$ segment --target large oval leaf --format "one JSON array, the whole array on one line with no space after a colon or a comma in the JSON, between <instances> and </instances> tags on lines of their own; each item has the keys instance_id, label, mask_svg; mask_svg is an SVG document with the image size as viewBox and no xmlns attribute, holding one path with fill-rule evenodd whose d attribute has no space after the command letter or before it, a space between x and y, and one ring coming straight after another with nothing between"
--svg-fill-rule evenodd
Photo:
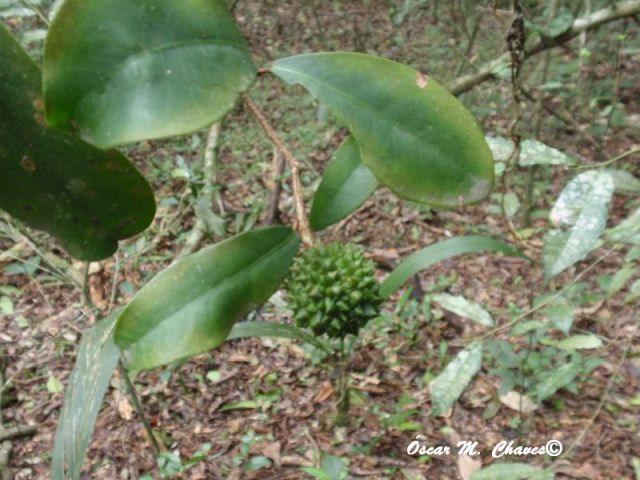
<instances>
[{"instance_id":1,"label":"large oval leaf","mask_svg":"<svg viewBox=\"0 0 640 480\"><path fill-rule=\"evenodd\" d=\"M84 458L87 451L97 416L103 403L103 399L119 357L119 351L113 341L113 331L117 315L113 314L99 322L85 332L79 345L75 365L67 384L63 406L56 431L51 466L53 480L79 479Z\"/></svg>"},{"instance_id":2,"label":"large oval leaf","mask_svg":"<svg viewBox=\"0 0 640 480\"><path fill-rule=\"evenodd\" d=\"M216 0L65 0L52 22L45 46L44 72L47 119L52 126L65 127L76 126L86 140L102 148L148 139L188 133L219 120L232 106L238 95L250 85L255 77L255 69L244 39L227 10Z\"/></svg>"},{"instance_id":3,"label":"large oval leaf","mask_svg":"<svg viewBox=\"0 0 640 480\"><path fill-rule=\"evenodd\" d=\"M226 339L235 321L243 315L265 302L278 287L287 273L298 247L299 239L289 227L271 227L246 233L212 246L179 261L161 273L142 289L123 311L116 325L115 341L122 351L128 368L136 370L151 368L206 351L219 345Z\"/></svg>"},{"instance_id":4,"label":"large oval leaf","mask_svg":"<svg viewBox=\"0 0 640 480\"><path fill-rule=\"evenodd\" d=\"M46 128L43 119L40 70L8 32L0 25L0 170L0 208L33 227L44 230L57 237L72 256L86 260L98 260L109 256L116 250L118 240L138 233L148 226L155 214L155 205L152 192L147 182L124 156L115 151L103 152L62 131Z\"/></svg>"},{"instance_id":5,"label":"large oval leaf","mask_svg":"<svg viewBox=\"0 0 640 480\"><path fill-rule=\"evenodd\" d=\"M326 167L323 177L314 197L310 215L310 225L317 232L343 219L360 207L378 186L378 182L372 172L361 162L359 146L353 138L349 137L342 144Z\"/></svg>"},{"instance_id":6,"label":"large oval leaf","mask_svg":"<svg viewBox=\"0 0 640 480\"><path fill-rule=\"evenodd\" d=\"M362 54L337 52L301 55L278 60L273 65L272 72L289 83L299 83L332 109L335 114L351 131L361 148L362 160L373 172L379 181L403 198L436 206L453 207L478 201L488 194L493 184L494 169L492 155L482 133L472 116L454 96L432 79L406 66L381 58Z\"/></svg>"},{"instance_id":7,"label":"large oval leaf","mask_svg":"<svg viewBox=\"0 0 640 480\"><path fill-rule=\"evenodd\" d=\"M528 258L504 242L490 238L478 236L465 236L452 238L429 246L414 253L400 263L381 285L381 295L386 298L403 285L411 276L432 265L448 258L459 255L484 251L490 251L501 252L508 255Z\"/></svg>"}]
</instances>

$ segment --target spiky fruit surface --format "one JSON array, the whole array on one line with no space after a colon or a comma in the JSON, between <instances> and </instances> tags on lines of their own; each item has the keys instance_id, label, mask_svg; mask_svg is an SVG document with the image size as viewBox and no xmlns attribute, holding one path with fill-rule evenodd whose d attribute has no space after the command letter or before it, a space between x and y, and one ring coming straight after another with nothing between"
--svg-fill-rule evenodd
<instances>
[{"instance_id":1,"label":"spiky fruit surface","mask_svg":"<svg viewBox=\"0 0 640 480\"><path fill-rule=\"evenodd\" d=\"M297 258L291 269L287 284L288 302L294 313L294 320L298 326L312 329L316 335L327 334L332 337L343 337L349 334L355 334L371 319L377 316L382 301L379 292L379 286L375 278L375 270L373 262L365 258L362 248L356 245L334 242L329 244L308 249Z\"/></svg>"}]
</instances>

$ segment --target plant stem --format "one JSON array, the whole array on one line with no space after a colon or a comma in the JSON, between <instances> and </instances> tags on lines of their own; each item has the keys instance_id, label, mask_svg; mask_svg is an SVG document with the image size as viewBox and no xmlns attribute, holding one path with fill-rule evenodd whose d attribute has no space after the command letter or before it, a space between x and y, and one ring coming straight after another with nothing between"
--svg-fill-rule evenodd
<instances>
[{"instance_id":1,"label":"plant stem","mask_svg":"<svg viewBox=\"0 0 640 480\"><path fill-rule=\"evenodd\" d=\"M162 450L154 433L146 417L136 392L135 386L132 383L127 370L120 359L118 367L124 380L125 386L131 398L133 406L141 420L151 444L154 455L157 460Z\"/></svg>"},{"instance_id":2,"label":"plant stem","mask_svg":"<svg viewBox=\"0 0 640 480\"><path fill-rule=\"evenodd\" d=\"M523 208L522 221L523 227L529 227L531 219L531 214L534 204L533 193L536 173L539 169L537 164L528 168L527 172ZM541 139L544 105L544 93L540 88L535 107L534 137L540 142ZM540 81L540 85L544 85L547 81L549 68L551 57L551 50L547 50L543 58L542 71ZM548 26L557 15L558 7L558 0L551 0L548 22Z\"/></svg>"},{"instance_id":3,"label":"plant stem","mask_svg":"<svg viewBox=\"0 0 640 480\"><path fill-rule=\"evenodd\" d=\"M89 275L90 263L88 260L84 265L83 273L82 290L83 299L86 307L91 311L95 310L95 305L92 300L89 288Z\"/></svg>"},{"instance_id":4,"label":"plant stem","mask_svg":"<svg viewBox=\"0 0 640 480\"><path fill-rule=\"evenodd\" d=\"M608 160L598 163L583 165L581 165L575 168L579 170L605 167L630 156L636 154L640 153L640 147L636 147Z\"/></svg>"},{"instance_id":5,"label":"plant stem","mask_svg":"<svg viewBox=\"0 0 640 480\"><path fill-rule=\"evenodd\" d=\"M304 199L300 177L300 168L297 160L279 137L262 112L248 95L244 93L243 98L244 103L256 118L258 122L274 145L280 152L288 164L291 171L292 181L292 187L297 218L297 229L301 236L303 242L308 246L313 246L313 237L305 211L304 206Z\"/></svg>"},{"instance_id":6,"label":"plant stem","mask_svg":"<svg viewBox=\"0 0 640 480\"><path fill-rule=\"evenodd\" d=\"M345 351L345 344L344 337L340 337L339 360L339 375L337 385L338 400L337 401L337 408L336 425L341 426L348 426L350 422L349 412L350 408L347 365L347 351Z\"/></svg>"}]
</instances>

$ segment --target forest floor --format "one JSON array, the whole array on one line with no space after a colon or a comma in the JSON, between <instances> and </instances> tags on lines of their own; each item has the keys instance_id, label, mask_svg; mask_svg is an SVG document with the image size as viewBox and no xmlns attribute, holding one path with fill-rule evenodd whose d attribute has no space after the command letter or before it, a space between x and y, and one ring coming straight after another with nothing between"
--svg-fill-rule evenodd
<instances>
[{"instance_id":1,"label":"forest floor","mask_svg":"<svg viewBox=\"0 0 640 480\"><path fill-rule=\"evenodd\" d=\"M497 400L498 378L483 369L446 416L431 418L428 381L443 369L442 344L450 357L482 331L479 326L434 307L431 320L425 319L419 294L387 302L384 315L367 326L353 357L352 426L334 427L333 365L308 348L291 341L266 339L233 341L180 365L140 373L134 378L146 412L164 444L181 458L176 479L309 479L299 468L313 465L321 453L348 460L349 478L458 479L477 461L490 465L492 446L504 439L535 447L555 438L574 450L556 463L556 478L604 480L634 478L632 459L640 454L640 336L630 339L638 322L638 304L624 304L625 288L612 298L584 303L576 313L573 329L605 338L604 347L589 354L603 362L579 383L577 392L562 390L532 413L520 413ZM3 425L37 425L36 434L14 439L10 465L19 480L48 479L50 452L66 385L82 330L94 323L96 315L87 308L81 291L82 265L71 260L43 234L7 229L0 239L0 250L17 254L0 265L0 294L10 298L12 314L0 314L0 338L5 380L1 404ZM360 50L393 58L445 81L455 75L458 60L456 44L463 44L453 8L441 6L442 21L435 22L433 9L413 13L400 25L393 24L387 2L302 2L298 1L240 2L235 14L257 57L264 61L288 54L320 50ZM113 259L91 265L88 287L93 304L104 313L122 304L181 250L194 222L189 175L196 175L203 132L173 141L144 142L127 152L152 182L160 208L150 230L124 243ZM565 95L549 94L552 109L563 104L571 111L576 125L566 126L550 114L543 124L542 139L586 164L610 158L638 145L640 105L639 53L620 54L618 67L611 61L616 42L598 42L623 28L618 22L587 41L596 47ZM535 262L489 254L477 254L443 261L418 276L423 292L435 286L482 304L501 326L531 307L535 296L570 283L597 258L597 253L556 279L545 291L541 262L543 236L548 227L548 210L573 171L545 166L537 172L532 223L518 247ZM380 188L358 212L321 237L362 244L378 264L380 279L404 256L426 245L458 235L480 234L498 238L511 238L495 195L474 207L438 212L403 202ZM229 235L259 225L268 203L272 148L240 104L226 118L218 154L219 170L216 177ZM252 94L305 165L303 180L310 195L326 162L344 135L308 95L265 77ZM121 386L117 371L97 423L85 470L86 479L136 479L148 472L154 479L158 471L142 425ZM512 118L509 79L484 83L462 97L486 131L506 136ZM477 63L503 50L503 39L509 25L508 13L487 9L472 58ZM470 460L455 455L423 457L407 455L406 449L419 433L426 445L452 445L458 439L479 441L480 456ZM601 102L617 74L623 79L617 100L626 121L603 128L604 119L591 112L590 99ZM613 251L579 280L586 292L601 292L600 279L609 277L623 262L625 250ZM259 314L267 320L288 321L285 297L280 291ZM577 44L554 51L555 77L566 78L561 66L577 62ZM616 198L609 217L612 226L629 213L629 198ZM524 171L510 174L505 188L522 195ZM533 105L528 104L522 133L531 135ZM550 459L528 457L511 459L548 467ZM287 192L280 203L284 221L292 208ZM638 23L629 22L625 33L637 42ZM638 157L625 163L628 171L640 176ZM7 20L16 32L26 28L25 19ZM539 61L532 60L526 75L535 80Z\"/></svg>"}]
</instances>

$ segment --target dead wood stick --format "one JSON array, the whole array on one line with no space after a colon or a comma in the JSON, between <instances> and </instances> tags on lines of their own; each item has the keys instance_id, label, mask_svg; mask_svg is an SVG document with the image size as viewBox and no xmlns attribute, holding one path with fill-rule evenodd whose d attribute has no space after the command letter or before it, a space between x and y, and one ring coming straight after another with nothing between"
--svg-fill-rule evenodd
<instances>
[{"instance_id":1,"label":"dead wood stick","mask_svg":"<svg viewBox=\"0 0 640 480\"><path fill-rule=\"evenodd\" d=\"M269 207L264 221L265 225L271 225L279 220L279 205L282 189L282 177L284 173L285 163L284 157L280 153L278 149L274 147L272 166L272 187Z\"/></svg>"},{"instance_id":2,"label":"dead wood stick","mask_svg":"<svg viewBox=\"0 0 640 480\"><path fill-rule=\"evenodd\" d=\"M580 18L575 19L572 25L566 32L554 37L547 37L543 36L526 49L525 57L529 57L551 48L559 46L587 31L592 30L602 25L622 18L634 16L640 14L640 0L633 0L611 6L597 11ZM502 65L510 63L510 53L506 52L498 57L479 66L476 72L458 77L448 82L447 87L454 95L459 95L467 91L489 79L494 77L497 68Z\"/></svg>"},{"instance_id":3,"label":"dead wood stick","mask_svg":"<svg viewBox=\"0 0 640 480\"><path fill-rule=\"evenodd\" d=\"M20 425L15 427L7 428L0 429L0 441L10 440L10 439L18 437L31 435L37 432L37 426L33 425Z\"/></svg>"}]
</instances>

